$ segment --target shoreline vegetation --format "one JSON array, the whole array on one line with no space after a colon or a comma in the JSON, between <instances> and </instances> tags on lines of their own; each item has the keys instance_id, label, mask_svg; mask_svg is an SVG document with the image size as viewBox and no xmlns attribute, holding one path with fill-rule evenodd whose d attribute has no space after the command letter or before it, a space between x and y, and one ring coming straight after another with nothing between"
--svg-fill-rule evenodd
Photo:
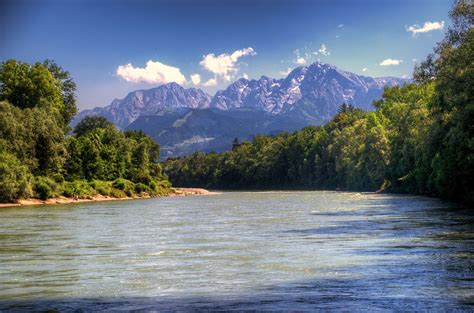
<instances>
[{"instance_id":1,"label":"shoreline vegetation","mask_svg":"<svg viewBox=\"0 0 474 313\"><path fill-rule=\"evenodd\" d=\"M104 117L92 116L86 117L72 129L69 124L77 111L75 100L75 84L68 73L50 60L29 64L14 60L8 60L0 63L0 203L11 203L23 199L38 199L45 201L52 199L62 202L66 201L62 197L74 199L89 199L99 194L111 198L121 198L145 195L156 196L163 196L171 193L171 185L160 164L160 146L142 131L122 131Z\"/></svg>"},{"instance_id":2,"label":"shoreline vegetation","mask_svg":"<svg viewBox=\"0 0 474 313\"><path fill-rule=\"evenodd\" d=\"M141 195L126 196L124 197L105 196L100 194L94 195L87 198L79 198L62 196L50 198L43 200L35 198L20 199L13 203L0 203L0 208L25 206L40 205L72 204L81 203L112 201L130 200L141 199L147 199L165 197L172 197L195 196L214 195L221 194L218 192L212 192L202 188L183 188L171 188L171 190L168 194L156 196L145 193Z\"/></svg>"}]
</instances>

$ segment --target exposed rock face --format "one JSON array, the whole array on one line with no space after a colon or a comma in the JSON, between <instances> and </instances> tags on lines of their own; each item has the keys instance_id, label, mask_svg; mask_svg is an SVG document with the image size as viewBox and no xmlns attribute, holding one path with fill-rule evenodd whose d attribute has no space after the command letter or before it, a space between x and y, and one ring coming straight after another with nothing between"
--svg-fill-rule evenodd
<instances>
[{"instance_id":1,"label":"exposed rock face","mask_svg":"<svg viewBox=\"0 0 474 313\"><path fill-rule=\"evenodd\" d=\"M76 116L71 124L73 126L75 125L86 116L93 115L98 115L103 116L116 124L119 128L124 128L137 119L141 115L150 115L164 109L191 108L207 108L212 97L200 89L192 88L186 89L175 83L170 83L148 90L139 90L129 93L123 100L115 99L108 107L98 107L91 110L86 110L81 112Z\"/></svg>"},{"instance_id":2,"label":"exposed rock face","mask_svg":"<svg viewBox=\"0 0 474 313\"><path fill-rule=\"evenodd\" d=\"M302 103L312 103L313 112L307 112L312 115L319 114L318 118L324 120L331 118L337 111L338 107L344 102L367 110L371 109L372 101L379 97L386 85L391 86L406 83L406 79L388 77L384 78L371 78L340 70L334 66L319 62L315 62L309 66L296 68L284 79L277 80L263 76L258 80L239 79L223 91L218 91L210 103L210 107L225 110L240 108L250 108L262 110L275 114L279 114L294 110ZM311 108L305 105L305 110L311 111Z\"/></svg>"}]
</instances>

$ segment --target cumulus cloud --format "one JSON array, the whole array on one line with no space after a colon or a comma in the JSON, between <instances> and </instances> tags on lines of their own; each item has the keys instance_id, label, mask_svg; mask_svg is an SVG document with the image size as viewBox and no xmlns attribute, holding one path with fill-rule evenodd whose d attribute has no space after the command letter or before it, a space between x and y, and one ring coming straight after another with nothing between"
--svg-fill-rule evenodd
<instances>
[{"instance_id":1,"label":"cumulus cloud","mask_svg":"<svg viewBox=\"0 0 474 313\"><path fill-rule=\"evenodd\" d=\"M362 72L367 72L368 70L368 68L364 68L363 67Z\"/></svg>"},{"instance_id":2,"label":"cumulus cloud","mask_svg":"<svg viewBox=\"0 0 474 313\"><path fill-rule=\"evenodd\" d=\"M116 73L118 76L129 82L138 83L159 84L163 84L171 82L175 82L183 85L186 81L185 76L181 72L179 68L163 64L163 63L156 61L149 60L144 68L135 67L130 63L123 65L118 66Z\"/></svg>"},{"instance_id":3,"label":"cumulus cloud","mask_svg":"<svg viewBox=\"0 0 474 313\"><path fill-rule=\"evenodd\" d=\"M327 48L325 44L323 43L318 51L321 54L325 56L329 56L330 54L330 53Z\"/></svg>"},{"instance_id":4,"label":"cumulus cloud","mask_svg":"<svg viewBox=\"0 0 474 313\"><path fill-rule=\"evenodd\" d=\"M306 62L305 58L301 57L297 57L294 62L297 64L302 65L306 64Z\"/></svg>"},{"instance_id":5,"label":"cumulus cloud","mask_svg":"<svg viewBox=\"0 0 474 313\"><path fill-rule=\"evenodd\" d=\"M206 82L203 85L203 86L208 87L212 87L217 85L217 81L214 77L214 79L210 79Z\"/></svg>"},{"instance_id":6,"label":"cumulus cloud","mask_svg":"<svg viewBox=\"0 0 474 313\"><path fill-rule=\"evenodd\" d=\"M426 21L423 26L418 26L420 25L415 24L406 28L407 32L412 32L413 37L414 37L419 33L426 33L435 30L442 30L444 27L444 21L438 22L432 22Z\"/></svg>"},{"instance_id":7,"label":"cumulus cloud","mask_svg":"<svg viewBox=\"0 0 474 313\"><path fill-rule=\"evenodd\" d=\"M339 23L338 28L343 28L344 26L344 24L340 24Z\"/></svg>"},{"instance_id":8,"label":"cumulus cloud","mask_svg":"<svg viewBox=\"0 0 474 313\"><path fill-rule=\"evenodd\" d=\"M197 74L192 74L191 76L191 80L194 85L199 85L201 81L201 77L200 75L196 73Z\"/></svg>"},{"instance_id":9,"label":"cumulus cloud","mask_svg":"<svg viewBox=\"0 0 474 313\"><path fill-rule=\"evenodd\" d=\"M290 74L290 72L294 69L290 67L288 68L286 69L288 70L283 70L279 72L280 74L286 76Z\"/></svg>"},{"instance_id":10,"label":"cumulus cloud","mask_svg":"<svg viewBox=\"0 0 474 313\"><path fill-rule=\"evenodd\" d=\"M317 55L320 54L324 56L329 56L331 54L326 45L323 43L319 49L318 51L313 52L313 55Z\"/></svg>"},{"instance_id":11,"label":"cumulus cloud","mask_svg":"<svg viewBox=\"0 0 474 313\"><path fill-rule=\"evenodd\" d=\"M398 65L402 63L404 61L402 60L392 59L388 58L390 59L386 59L382 61L379 65L382 66L387 66Z\"/></svg>"},{"instance_id":12,"label":"cumulus cloud","mask_svg":"<svg viewBox=\"0 0 474 313\"><path fill-rule=\"evenodd\" d=\"M231 55L224 53L216 56L214 53L204 55L202 60L200 63L201 66L208 71L214 73L218 77L222 78L226 81L230 81L233 77L239 70L238 64L238 60L242 57L246 56L250 56L257 55L253 48L250 47L234 51ZM216 79L213 80L217 83ZM209 83L211 80L209 81L205 83Z\"/></svg>"},{"instance_id":13,"label":"cumulus cloud","mask_svg":"<svg viewBox=\"0 0 474 313\"><path fill-rule=\"evenodd\" d=\"M306 60L301 54L299 49L297 49L292 52L295 54L295 59L293 61L295 64L302 65L306 64Z\"/></svg>"}]
</instances>

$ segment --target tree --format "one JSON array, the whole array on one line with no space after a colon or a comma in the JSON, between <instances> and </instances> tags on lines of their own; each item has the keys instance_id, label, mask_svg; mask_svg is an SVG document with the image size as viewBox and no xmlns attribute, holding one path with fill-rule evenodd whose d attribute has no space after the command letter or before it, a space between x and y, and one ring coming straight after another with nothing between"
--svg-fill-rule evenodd
<instances>
[{"instance_id":1,"label":"tree","mask_svg":"<svg viewBox=\"0 0 474 313\"><path fill-rule=\"evenodd\" d=\"M36 175L47 175L59 172L63 165L65 158L66 152L64 144L64 129L51 114L49 110L37 107L23 109L13 106L6 102L0 102L0 140L5 142L6 150L15 155L18 160L24 165L28 166L29 170Z\"/></svg>"},{"instance_id":2,"label":"tree","mask_svg":"<svg viewBox=\"0 0 474 313\"><path fill-rule=\"evenodd\" d=\"M435 85L436 95L430 105L434 120L428 140L429 153L428 158L432 160L432 170L428 184L433 187L435 193L450 199L465 199L469 202L474 202L474 192L471 187L474 183L474 145L472 144L474 136L474 129L471 124L474 119L474 67L472 61L474 57L474 5L472 1L466 0L458 0L449 14L453 22L444 39L436 47L430 61L430 69L435 75ZM415 76L421 76L420 72L428 70L421 66L415 69ZM422 78L418 80L422 83L426 83Z\"/></svg>"},{"instance_id":3,"label":"tree","mask_svg":"<svg viewBox=\"0 0 474 313\"><path fill-rule=\"evenodd\" d=\"M32 195L32 189L31 185L32 177L26 166L22 165L14 155L4 151L0 151L0 202L6 202L15 200L19 198L24 198Z\"/></svg>"},{"instance_id":4,"label":"tree","mask_svg":"<svg viewBox=\"0 0 474 313\"><path fill-rule=\"evenodd\" d=\"M52 74L47 67L39 63L31 65L13 60L10 60L0 63L0 100L5 100L21 109L38 107L50 110L56 117L63 127L67 125L62 115L65 109L61 91L61 84Z\"/></svg>"},{"instance_id":5,"label":"tree","mask_svg":"<svg viewBox=\"0 0 474 313\"><path fill-rule=\"evenodd\" d=\"M355 107L351 104L346 104L345 102L343 103L342 103L338 110L338 113L347 113L355 110Z\"/></svg>"},{"instance_id":6,"label":"tree","mask_svg":"<svg viewBox=\"0 0 474 313\"><path fill-rule=\"evenodd\" d=\"M239 145L239 141L238 138L234 138L234 140L232 142L232 150L236 149Z\"/></svg>"},{"instance_id":7,"label":"tree","mask_svg":"<svg viewBox=\"0 0 474 313\"><path fill-rule=\"evenodd\" d=\"M81 136L96 129L110 129L115 128L114 124L105 118L101 116L97 116L96 115L92 116L87 116L80 121L76 126L73 131L76 136Z\"/></svg>"},{"instance_id":8,"label":"tree","mask_svg":"<svg viewBox=\"0 0 474 313\"><path fill-rule=\"evenodd\" d=\"M418 65L416 65L413 76L416 83L424 83L437 78L440 70L443 66L446 57L452 50L457 48L469 39L467 37L472 36L472 27L474 23L474 5L472 0L456 0L452 9L449 14L452 21L452 25L447 31L445 38L435 46L433 53L429 54L427 58Z\"/></svg>"},{"instance_id":9,"label":"tree","mask_svg":"<svg viewBox=\"0 0 474 313\"><path fill-rule=\"evenodd\" d=\"M76 85L71 76L69 72L64 70L53 61L51 60L46 60L41 64L48 68L48 69L54 77L59 83L63 99L64 108L62 113L65 124L69 124L72 119L77 112L76 100L75 93L76 89Z\"/></svg>"},{"instance_id":10,"label":"tree","mask_svg":"<svg viewBox=\"0 0 474 313\"><path fill-rule=\"evenodd\" d=\"M150 168L150 164L149 160L148 147L146 140L140 140L133 153L133 166L134 170L132 174L133 176L133 181L140 182L147 184L151 183Z\"/></svg>"}]
</instances>

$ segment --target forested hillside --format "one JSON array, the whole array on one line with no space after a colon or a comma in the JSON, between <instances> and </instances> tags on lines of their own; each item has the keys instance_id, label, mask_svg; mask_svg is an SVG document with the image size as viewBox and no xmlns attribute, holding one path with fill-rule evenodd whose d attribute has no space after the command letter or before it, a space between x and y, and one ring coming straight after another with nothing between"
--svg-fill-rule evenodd
<instances>
[{"instance_id":1,"label":"forested hillside","mask_svg":"<svg viewBox=\"0 0 474 313\"><path fill-rule=\"evenodd\" d=\"M31 65L13 60L0 63L0 202L10 202L22 198L33 197L43 199L60 196L79 198L88 198L98 194L106 196L121 197L136 195L159 195L168 193L170 185L162 173L159 158L159 145L141 131L130 131L124 132L117 130L113 124L100 117L88 117L77 125L72 135L68 135L70 130L68 125L77 110L75 102L75 84L68 73L51 61Z\"/></svg>"},{"instance_id":2,"label":"forested hillside","mask_svg":"<svg viewBox=\"0 0 474 313\"><path fill-rule=\"evenodd\" d=\"M474 33L473 29L474 11L472 1L457 1L451 12L452 25L447 32L445 38L421 64L415 67L413 84L385 89L382 99L375 101L376 112L366 112L344 104L332 121L323 126L309 127L291 134L286 133L276 136L257 136L250 142L235 143L231 152L219 154L213 153L208 154L196 153L188 157L167 160L164 167L165 171L174 185L230 189L273 188L310 188L402 192L438 196L457 201L474 202L474 103L473 99L474 77Z\"/></svg>"}]
</instances>

